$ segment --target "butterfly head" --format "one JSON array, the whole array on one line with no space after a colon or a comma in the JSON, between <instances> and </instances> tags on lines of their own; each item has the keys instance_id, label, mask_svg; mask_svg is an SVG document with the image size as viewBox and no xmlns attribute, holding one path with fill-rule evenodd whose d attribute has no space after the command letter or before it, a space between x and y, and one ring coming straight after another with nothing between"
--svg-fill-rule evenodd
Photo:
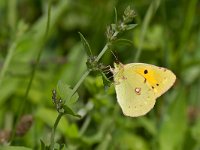
<instances>
[{"instance_id":1,"label":"butterfly head","mask_svg":"<svg viewBox=\"0 0 200 150\"><path fill-rule=\"evenodd\" d=\"M112 72L113 74L115 83L120 83L121 80L125 79L124 74L124 65L121 63L114 63L114 68Z\"/></svg>"}]
</instances>

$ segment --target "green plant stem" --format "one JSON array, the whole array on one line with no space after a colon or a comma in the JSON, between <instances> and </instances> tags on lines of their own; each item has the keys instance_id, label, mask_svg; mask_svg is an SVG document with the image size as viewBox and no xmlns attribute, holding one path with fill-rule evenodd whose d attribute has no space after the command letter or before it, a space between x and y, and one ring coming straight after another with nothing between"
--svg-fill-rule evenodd
<instances>
[{"instance_id":1,"label":"green plant stem","mask_svg":"<svg viewBox=\"0 0 200 150\"><path fill-rule=\"evenodd\" d=\"M91 117L89 116L88 115L84 122L80 130L79 135L82 136L85 132L89 125L91 121Z\"/></svg>"},{"instance_id":2,"label":"green plant stem","mask_svg":"<svg viewBox=\"0 0 200 150\"><path fill-rule=\"evenodd\" d=\"M44 48L43 48L46 42L48 36L49 28L50 20L50 16L51 8L52 0L50 0L48 6L48 11L47 20L46 29L44 35L44 36L41 47L37 56L36 62L34 66L33 67L33 68L29 82L27 87L26 90L24 97L22 100L20 107L18 112L19 112L17 117L17 121L15 122L19 122L18 121L22 114L24 109L25 104L27 100L28 95L30 91L31 87L36 71L38 65L42 54ZM12 142L14 138L16 130L16 128L17 124L18 123L16 123L12 132L11 139L10 141Z\"/></svg>"},{"instance_id":3,"label":"green plant stem","mask_svg":"<svg viewBox=\"0 0 200 150\"><path fill-rule=\"evenodd\" d=\"M75 93L80 86L84 80L89 74L91 71L89 70L87 70L82 76L75 86L74 87L72 91L72 96L71 94L70 99ZM96 60L98 62L105 52L109 49L108 44L109 43L107 43L97 57Z\"/></svg>"},{"instance_id":4,"label":"green plant stem","mask_svg":"<svg viewBox=\"0 0 200 150\"><path fill-rule=\"evenodd\" d=\"M78 82L77 82L72 91L72 96L71 94L70 99L75 93L78 89L79 87L85 79L89 74L91 71L89 70L87 70L82 76Z\"/></svg>"},{"instance_id":5,"label":"green plant stem","mask_svg":"<svg viewBox=\"0 0 200 150\"><path fill-rule=\"evenodd\" d=\"M108 44L106 44L101 52L100 52L95 61L97 61L98 62L103 55L107 50L108 48Z\"/></svg>"},{"instance_id":6,"label":"green plant stem","mask_svg":"<svg viewBox=\"0 0 200 150\"><path fill-rule=\"evenodd\" d=\"M72 96L71 94L70 99L75 93L84 80L89 74L91 71L89 70L87 70L82 76L80 79L74 87L72 91ZM95 61L97 61L98 62L104 54L109 48L108 44L109 46L109 43L107 43L97 57ZM113 37L116 37L119 32L115 32L113 35Z\"/></svg>"},{"instance_id":7,"label":"green plant stem","mask_svg":"<svg viewBox=\"0 0 200 150\"><path fill-rule=\"evenodd\" d=\"M5 62L0 73L0 87L3 81L3 79L5 75L9 65L11 61L12 57L14 53L14 51L16 48L16 42L17 44L16 40L11 46L8 51L8 53L6 57Z\"/></svg>"},{"instance_id":8,"label":"green plant stem","mask_svg":"<svg viewBox=\"0 0 200 150\"><path fill-rule=\"evenodd\" d=\"M107 50L108 48L109 50L109 43L107 43L104 47L103 49L99 54L96 59L97 63L103 55ZM117 36L119 32L117 30L113 35L113 37L116 37Z\"/></svg>"},{"instance_id":9,"label":"green plant stem","mask_svg":"<svg viewBox=\"0 0 200 150\"><path fill-rule=\"evenodd\" d=\"M157 10L160 4L160 1L162 0L156 0L152 1L150 6L149 7L145 16L143 25L142 26L140 38L139 43L138 49L136 53L134 61L137 62L139 59L140 55L142 51L143 44L146 33L147 30L152 17L153 17L154 14Z\"/></svg>"},{"instance_id":10,"label":"green plant stem","mask_svg":"<svg viewBox=\"0 0 200 150\"><path fill-rule=\"evenodd\" d=\"M13 34L16 28L17 13L17 0L8 0L8 13L7 11L8 17L8 26L10 27L11 31L12 35Z\"/></svg>"},{"instance_id":11,"label":"green plant stem","mask_svg":"<svg viewBox=\"0 0 200 150\"><path fill-rule=\"evenodd\" d=\"M51 137L50 150L53 150L54 146L54 141L55 131L57 127L57 123L58 124L60 120L63 115L63 114L60 113L57 118L54 124L54 126L52 130ZM78 82L76 84L72 90L72 93L70 97L71 98L75 93L78 89L85 79L89 74L91 71L92 70L87 70L82 76ZM97 57L95 61L97 61L98 62L106 51L109 49L109 41L104 47ZM113 35L113 37L116 37L117 36L119 32L117 30Z\"/></svg>"},{"instance_id":12,"label":"green plant stem","mask_svg":"<svg viewBox=\"0 0 200 150\"><path fill-rule=\"evenodd\" d=\"M52 130L51 137L51 141L50 150L54 150L54 144L55 132L59 122L61 119L63 115L63 113L59 113L58 117L57 117L55 122L54 125L53 129Z\"/></svg>"}]
</instances>

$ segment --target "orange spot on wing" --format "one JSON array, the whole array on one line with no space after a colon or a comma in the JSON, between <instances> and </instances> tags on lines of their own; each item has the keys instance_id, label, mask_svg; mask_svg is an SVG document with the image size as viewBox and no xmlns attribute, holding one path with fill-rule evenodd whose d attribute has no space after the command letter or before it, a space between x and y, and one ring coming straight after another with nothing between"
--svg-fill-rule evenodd
<instances>
[{"instance_id":1,"label":"orange spot on wing","mask_svg":"<svg viewBox=\"0 0 200 150\"><path fill-rule=\"evenodd\" d=\"M144 76L145 81L146 81L152 86L156 84L157 82L154 71L152 69L138 68L137 67L136 72L142 76L143 78ZM148 73L145 74L144 71L147 70L148 70Z\"/></svg>"}]
</instances>

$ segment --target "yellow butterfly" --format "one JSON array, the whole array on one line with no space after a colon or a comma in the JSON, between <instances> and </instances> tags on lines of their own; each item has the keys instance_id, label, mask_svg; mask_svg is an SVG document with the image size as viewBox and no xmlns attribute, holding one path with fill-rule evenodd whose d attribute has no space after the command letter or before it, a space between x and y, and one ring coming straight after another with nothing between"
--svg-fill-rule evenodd
<instances>
[{"instance_id":1,"label":"yellow butterfly","mask_svg":"<svg viewBox=\"0 0 200 150\"><path fill-rule=\"evenodd\" d=\"M159 67L153 65L141 63L132 63L124 65L120 63L118 64L114 63L114 69L111 70L113 73L117 98L119 104L122 109L123 113L127 116L135 117L144 115L152 109L155 103L156 99L157 98L167 91L174 83L176 79L176 78L175 74L171 71L165 68Z\"/></svg>"}]
</instances>

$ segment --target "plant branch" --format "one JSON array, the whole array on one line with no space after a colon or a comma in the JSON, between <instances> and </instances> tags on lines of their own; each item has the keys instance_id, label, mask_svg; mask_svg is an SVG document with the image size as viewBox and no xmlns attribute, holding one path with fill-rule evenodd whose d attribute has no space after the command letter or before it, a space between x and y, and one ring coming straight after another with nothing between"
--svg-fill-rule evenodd
<instances>
[{"instance_id":1,"label":"plant branch","mask_svg":"<svg viewBox=\"0 0 200 150\"><path fill-rule=\"evenodd\" d=\"M64 114L60 113L59 114L54 124L54 126L52 130L51 137L51 139L50 150L53 150L54 146L54 141L55 131L57 127L57 123L58 124L60 120L63 115ZM87 70L82 76L78 82L77 82L72 91L72 93L69 99L71 99L71 98L75 93L78 89L85 79L89 74L91 71L92 70ZM106 51L109 49L109 41L104 47L97 57L95 61L97 61L98 62ZM116 35L120 32L116 32L112 35L114 36L118 36Z\"/></svg>"},{"instance_id":2,"label":"plant branch","mask_svg":"<svg viewBox=\"0 0 200 150\"><path fill-rule=\"evenodd\" d=\"M75 86L74 87L72 93L73 94L69 97L71 98L75 93L82 83L87 76L88 76L91 71L89 70L87 70L82 76ZM104 47L95 60L97 63L99 61L104 54L109 48L108 44L109 46L109 42L108 41ZM116 31L113 35L113 37L116 37L119 32Z\"/></svg>"},{"instance_id":3,"label":"plant branch","mask_svg":"<svg viewBox=\"0 0 200 150\"><path fill-rule=\"evenodd\" d=\"M59 113L58 117L57 117L55 122L54 125L53 130L52 128L51 139L50 150L54 150L54 144L55 132L59 122L61 119L63 115L63 113Z\"/></svg>"}]
</instances>

